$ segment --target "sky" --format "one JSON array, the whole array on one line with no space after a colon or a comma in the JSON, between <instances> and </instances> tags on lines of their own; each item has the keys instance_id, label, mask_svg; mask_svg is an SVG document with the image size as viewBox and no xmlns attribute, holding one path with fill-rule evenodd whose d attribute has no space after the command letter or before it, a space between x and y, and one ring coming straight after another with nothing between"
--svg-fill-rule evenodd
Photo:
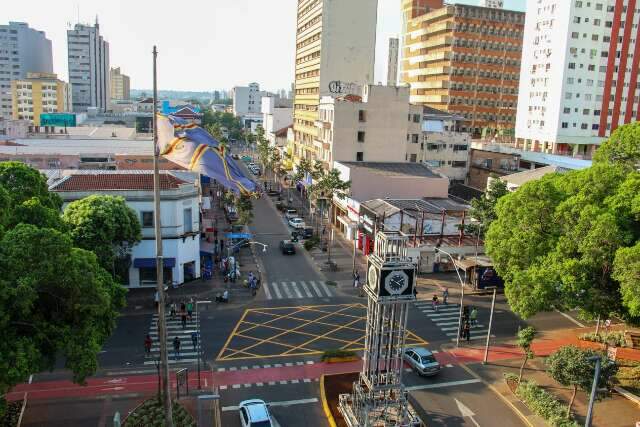
<instances>
[{"instance_id":1,"label":"sky","mask_svg":"<svg viewBox=\"0 0 640 427\"><path fill-rule=\"evenodd\" d=\"M110 62L112 67L121 67L122 72L130 76L132 89L149 89L152 84L152 48L155 43L158 47L158 89L208 91L259 82L263 89L273 91L290 87L294 73L296 0L193 0L186 2L183 10L178 9L179 2L165 2L145 0L4 0L2 6L3 24L9 21L27 22L31 28L45 31L53 46L54 72L67 81L67 58L66 29L77 22L93 23L98 15L101 33L110 44ZM378 0L378 12L375 81L386 81L386 69L388 38L399 36L401 23L400 0ZM505 8L524 10L526 0L505 0ZM478 0L458 0L459 3L477 4Z\"/></svg>"}]
</instances>

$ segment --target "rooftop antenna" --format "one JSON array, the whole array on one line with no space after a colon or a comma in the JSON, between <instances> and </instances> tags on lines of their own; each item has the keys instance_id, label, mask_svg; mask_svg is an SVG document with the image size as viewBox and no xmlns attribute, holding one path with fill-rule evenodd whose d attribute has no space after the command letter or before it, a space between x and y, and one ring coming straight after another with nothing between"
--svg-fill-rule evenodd
<instances>
[{"instance_id":1,"label":"rooftop antenna","mask_svg":"<svg viewBox=\"0 0 640 427\"><path fill-rule=\"evenodd\" d=\"M96 13L95 22L95 26L98 30L99 27L98 16Z\"/></svg>"}]
</instances>

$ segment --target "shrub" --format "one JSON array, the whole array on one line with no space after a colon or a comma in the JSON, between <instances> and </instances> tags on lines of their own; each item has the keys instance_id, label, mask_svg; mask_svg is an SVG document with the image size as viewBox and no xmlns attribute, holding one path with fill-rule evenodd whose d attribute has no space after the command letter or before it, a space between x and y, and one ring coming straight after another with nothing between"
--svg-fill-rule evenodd
<instances>
[{"instance_id":1,"label":"shrub","mask_svg":"<svg viewBox=\"0 0 640 427\"><path fill-rule=\"evenodd\" d=\"M516 394L533 412L547 421L551 425L555 427L579 427L579 424L572 418L566 416L567 407L552 395L531 381L522 381L518 386L516 390Z\"/></svg>"},{"instance_id":2,"label":"shrub","mask_svg":"<svg viewBox=\"0 0 640 427\"><path fill-rule=\"evenodd\" d=\"M304 241L304 248L308 251L309 251L315 247L316 246L317 246L320 241L319 238L314 236L314 237L311 238Z\"/></svg>"},{"instance_id":3,"label":"shrub","mask_svg":"<svg viewBox=\"0 0 640 427\"><path fill-rule=\"evenodd\" d=\"M355 351L350 350L338 349L331 349L324 351L321 357L321 361L324 361L329 358L344 357L352 357L356 355Z\"/></svg>"},{"instance_id":4,"label":"shrub","mask_svg":"<svg viewBox=\"0 0 640 427\"><path fill-rule=\"evenodd\" d=\"M640 366L629 366L625 367L620 367L617 373L616 378L619 384L623 387L628 389L633 392L640 392Z\"/></svg>"},{"instance_id":5,"label":"shrub","mask_svg":"<svg viewBox=\"0 0 640 427\"><path fill-rule=\"evenodd\" d=\"M597 335L594 333L587 333L580 335L579 339L586 341L601 343L611 343L618 347L626 347L625 335L623 331L613 331L609 332L601 333Z\"/></svg>"},{"instance_id":6,"label":"shrub","mask_svg":"<svg viewBox=\"0 0 640 427\"><path fill-rule=\"evenodd\" d=\"M146 401L134 410L125 420L123 426L126 427L139 427L156 426L160 427L164 426L164 413L161 403L160 405L155 397ZM173 402L173 419L175 427L196 427L195 421L185 408L177 402Z\"/></svg>"}]
</instances>

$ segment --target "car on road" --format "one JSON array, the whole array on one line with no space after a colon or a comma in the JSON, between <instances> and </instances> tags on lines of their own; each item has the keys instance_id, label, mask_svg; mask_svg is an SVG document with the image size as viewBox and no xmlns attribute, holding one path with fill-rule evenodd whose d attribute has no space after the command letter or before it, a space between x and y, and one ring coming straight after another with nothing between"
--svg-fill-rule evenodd
<instances>
[{"instance_id":1,"label":"car on road","mask_svg":"<svg viewBox=\"0 0 640 427\"><path fill-rule=\"evenodd\" d=\"M278 427L279 425L271 415L267 404L263 400L257 399L244 400L238 405L240 418L242 427Z\"/></svg>"},{"instance_id":2,"label":"car on road","mask_svg":"<svg viewBox=\"0 0 640 427\"><path fill-rule=\"evenodd\" d=\"M292 218L288 220L288 225L295 229L301 229L306 228L306 224L302 218L299 218L295 217L297 218Z\"/></svg>"},{"instance_id":3,"label":"car on road","mask_svg":"<svg viewBox=\"0 0 640 427\"><path fill-rule=\"evenodd\" d=\"M245 163L247 163L247 164L251 162L252 162L252 158L249 156L245 156L247 155L243 156L242 156L241 160Z\"/></svg>"},{"instance_id":4,"label":"car on road","mask_svg":"<svg viewBox=\"0 0 640 427\"><path fill-rule=\"evenodd\" d=\"M290 219L298 217L298 215L297 210L293 209L287 209L285 212L285 217L288 219Z\"/></svg>"},{"instance_id":5,"label":"car on road","mask_svg":"<svg viewBox=\"0 0 640 427\"><path fill-rule=\"evenodd\" d=\"M280 249L283 255L294 255L296 252L295 247L295 245L292 241L288 240L282 240L280 243Z\"/></svg>"},{"instance_id":6,"label":"car on road","mask_svg":"<svg viewBox=\"0 0 640 427\"><path fill-rule=\"evenodd\" d=\"M232 154L232 159L236 160L240 160L238 159L240 158L238 154Z\"/></svg>"},{"instance_id":7,"label":"car on road","mask_svg":"<svg viewBox=\"0 0 640 427\"><path fill-rule=\"evenodd\" d=\"M314 229L311 227L305 227L299 234L299 236L303 239L309 239L313 237L314 233Z\"/></svg>"},{"instance_id":8,"label":"car on road","mask_svg":"<svg viewBox=\"0 0 640 427\"><path fill-rule=\"evenodd\" d=\"M406 349L403 356L404 361L408 363L414 371L416 371L419 375L430 376L438 374L441 369L440 363L436 360L432 352L426 348L422 347L412 347Z\"/></svg>"}]
</instances>

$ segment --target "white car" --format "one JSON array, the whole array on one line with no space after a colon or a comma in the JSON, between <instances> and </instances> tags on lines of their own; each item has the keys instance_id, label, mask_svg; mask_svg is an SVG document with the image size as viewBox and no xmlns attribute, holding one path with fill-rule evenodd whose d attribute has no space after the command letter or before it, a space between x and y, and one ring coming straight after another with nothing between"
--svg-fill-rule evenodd
<instances>
[{"instance_id":1,"label":"white car","mask_svg":"<svg viewBox=\"0 0 640 427\"><path fill-rule=\"evenodd\" d=\"M285 217L288 219L290 219L298 217L297 212L295 209L289 209L285 211Z\"/></svg>"},{"instance_id":2,"label":"white car","mask_svg":"<svg viewBox=\"0 0 640 427\"><path fill-rule=\"evenodd\" d=\"M239 407L239 413L242 427L279 427L279 425L270 413L267 405L263 400L257 399L253 399L240 402Z\"/></svg>"},{"instance_id":3,"label":"white car","mask_svg":"<svg viewBox=\"0 0 640 427\"><path fill-rule=\"evenodd\" d=\"M299 218L295 217L297 218L293 218L289 219L288 223L289 225L290 226L295 229L302 229L306 227L306 225L303 219Z\"/></svg>"}]
</instances>

